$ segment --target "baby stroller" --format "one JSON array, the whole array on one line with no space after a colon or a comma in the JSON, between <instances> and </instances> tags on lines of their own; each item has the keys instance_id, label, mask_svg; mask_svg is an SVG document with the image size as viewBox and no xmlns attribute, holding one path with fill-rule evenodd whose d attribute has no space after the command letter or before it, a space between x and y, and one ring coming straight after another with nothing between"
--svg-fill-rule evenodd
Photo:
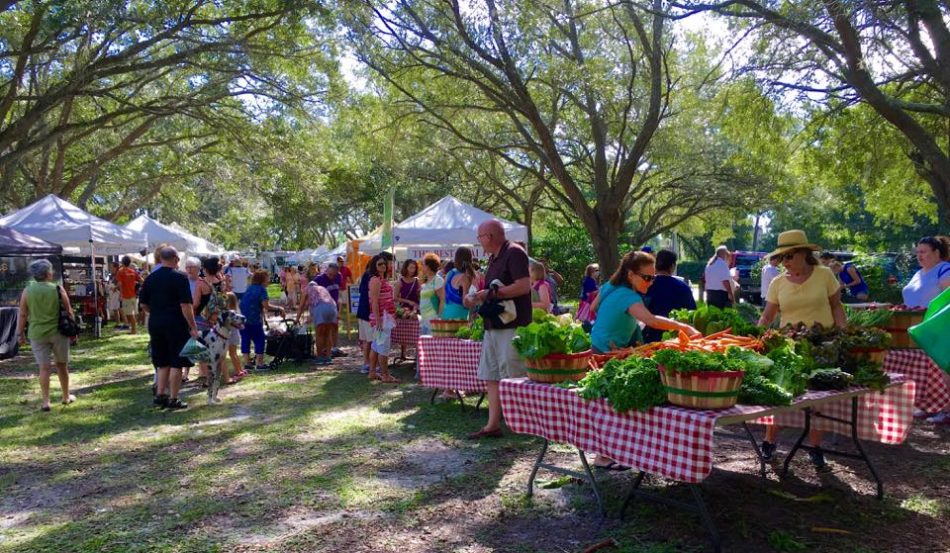
<instances>
[{"instance_id":1,"label":"baby stroller","mask_svg":"<svg viewBox=\"0 0 950 553\"><path fill-rule=\"evenodd\" d=\"M296 363L300 363L310 358L312 354L313 337L308 325L297 325L293 319L286 318L279 324L272 327L269 323L265 323L267 327L267 334L265 338L265 353L274 357L267 367L273 370L278 369L288 358L293 358Z\"/></svg>"}]
</instances>

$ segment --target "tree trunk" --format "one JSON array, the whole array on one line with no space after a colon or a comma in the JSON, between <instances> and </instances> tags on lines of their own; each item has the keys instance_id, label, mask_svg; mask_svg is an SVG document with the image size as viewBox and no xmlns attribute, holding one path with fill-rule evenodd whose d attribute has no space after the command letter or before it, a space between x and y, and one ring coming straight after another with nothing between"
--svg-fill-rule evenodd
<instances>
[{"instance_id":1,"label":"tree trunk","mask_svg":"<svg viewBox=\"0 0 950 553\"><path fill-rule=\"evenodd\" d=\"M598 205L596 211L598 221L591 225L585 220L584 223L592 240L592 245L598 261L602 275L611 275L620 264L619 245L619 238L622 228L623 220L619 213L613 212L604 213Z\"/></svg>"}]
</instances>

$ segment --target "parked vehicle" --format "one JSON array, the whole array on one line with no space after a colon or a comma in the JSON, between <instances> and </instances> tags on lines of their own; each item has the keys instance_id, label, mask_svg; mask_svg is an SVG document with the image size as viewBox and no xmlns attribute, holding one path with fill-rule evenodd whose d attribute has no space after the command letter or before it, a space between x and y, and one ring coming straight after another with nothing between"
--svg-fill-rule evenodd
<instances>
[{"instance_id":1,"label":"parked vehicle","mask_svg":"<svg viewBox=\"0 0 950 553\"><path fill-rule=\"evenodd\" d=\"M759 260L766 256L768 252L750 251L737 251L732 253L730 261L730 268L734 268L735 277L739 283L740 291L740 297L751 303L761 304L760 291L760 280L752 278L752 268Z\"/></svg>"}]
</instances>

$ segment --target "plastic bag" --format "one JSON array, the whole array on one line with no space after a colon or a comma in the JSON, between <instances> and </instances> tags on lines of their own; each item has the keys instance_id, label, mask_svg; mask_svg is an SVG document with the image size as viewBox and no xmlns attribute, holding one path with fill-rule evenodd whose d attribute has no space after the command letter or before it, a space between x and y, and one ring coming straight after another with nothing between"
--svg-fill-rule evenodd
<instances>
[{"instance_id":1,"label":"plastic bag","mask_svg":"<svg viewBox=\"0 0 950 553\"><path fill-rule=\"evenodd\" d=\"M198 340L192 337L186 343L179 355L181 357L187 358L193 362L205 362L210 361L210 353L207 346Z\"/></svg>"},{"instance_id":2,"label":"plastic bag","mask_svg":"<svg viewBox=\"0 0 950 553\"><path fill-rule=\"evenodd\" d=\"M945 306L950 305L950 288L947 288L929 303L928 308L924 316L924 321L935 315L945 307Z\"/></svg>"},{"instance_id":3,"label":"plastic bag","mask_svg":"<svg viewBox=\"0 0 950 553\"><path fill-rule=\"evenodd\" d=\"M937 312L932 313L929 311L923 322L908 329L908 333L912 336L914 340L943 371L950 373L950 339L946 338L950 335L950 301ZM941 299L946 293L940 295L934 301Z\"/></svg>"}]
</instances>

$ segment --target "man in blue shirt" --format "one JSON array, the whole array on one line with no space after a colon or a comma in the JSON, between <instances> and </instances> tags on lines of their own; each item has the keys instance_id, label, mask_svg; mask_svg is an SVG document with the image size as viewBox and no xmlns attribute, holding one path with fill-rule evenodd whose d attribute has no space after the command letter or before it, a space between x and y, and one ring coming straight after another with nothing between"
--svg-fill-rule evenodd
<instances>
[{"instance_id":1,"label":"man in blue shirt","mask_svg":"<svg viewBox=\"0 0 950 553\"><path fill-rule=\"evenodd\" d=\"M673 276L675 272L677 257L675 253L666 249L661 249L656 256L656 277L645 296L645 302L650 312L657 316L668 317L670 312L675 309L696 309L696 304L690 287L679 277ZM646 326L643 332L644 341L648 343L661 340L663 331Z\"/></svg>"}]
</instances>

